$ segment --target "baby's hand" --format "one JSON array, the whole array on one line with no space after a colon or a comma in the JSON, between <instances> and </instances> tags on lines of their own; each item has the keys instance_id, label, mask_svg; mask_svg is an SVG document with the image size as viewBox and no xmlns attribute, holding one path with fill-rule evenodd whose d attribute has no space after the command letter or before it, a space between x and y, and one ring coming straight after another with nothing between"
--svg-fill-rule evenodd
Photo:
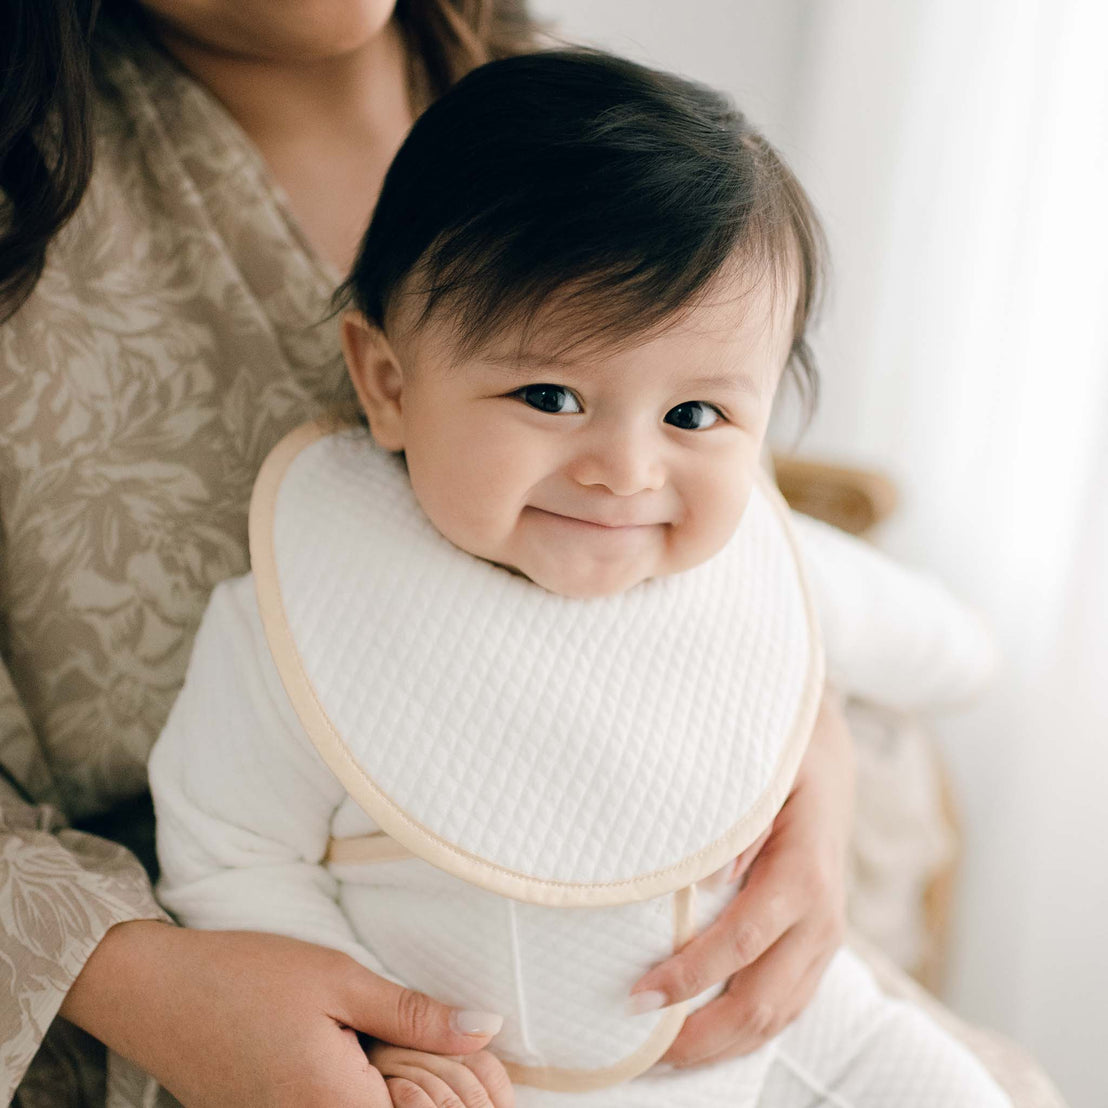
<instances>
[{"instance_id":1,"label":"baby's hand","mask_svg":"<svg viewBox=\"0 0 1108 1108\"><path fill-rule=\"evenodd\" d=\"M487 1050L464 1056L440 1055L374 1041L367 1049L368 1060L384 1077L395 1108L483 1108L514 1108L515 1102L512 1086L501 1062Z\"/></svg>"}]
</instances>

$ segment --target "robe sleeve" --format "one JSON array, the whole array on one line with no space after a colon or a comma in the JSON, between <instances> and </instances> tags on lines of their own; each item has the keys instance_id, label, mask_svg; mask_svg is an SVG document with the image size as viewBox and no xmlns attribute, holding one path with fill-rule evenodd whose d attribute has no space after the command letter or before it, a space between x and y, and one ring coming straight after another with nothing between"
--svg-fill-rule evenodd
<instances>
[{"instance_id":1,"label":"robe sleeve","mask_svg":"<svg viewBox=\"0 0 1108 1108\"><path fill-rule=\"evenodd\" d=\"M0 662L0 1103L9 1103L76 977L108 929L117 923L138 919L168 919L154 898L146 871L130 851L118 844L69 828L61 809L41 798L50 796L50 776L32 726L7 671Z\"/></svg>"}]
</instances>

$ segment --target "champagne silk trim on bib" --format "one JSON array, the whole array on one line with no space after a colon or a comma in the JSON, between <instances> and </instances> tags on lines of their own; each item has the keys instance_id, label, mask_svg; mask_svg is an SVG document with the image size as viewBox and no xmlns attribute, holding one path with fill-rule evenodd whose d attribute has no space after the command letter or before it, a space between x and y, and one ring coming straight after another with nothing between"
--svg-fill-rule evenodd
<instances>
[{"instance_id":1,"label":"champagne silk trim on bib","mask_svg":"<svg viewBox=\"0 0 1108 1108\"><path fill-rule=\"evenodd\" d=\"M432 832L392 800L354 758L321 703L306 672L287 619L280 584L274 538L274 526L279 488L289 467L301 452L335 430L332 425L319 421L303 425L284 438L268 456L257 478L251 503L249 525L250 550L262 624L276 666L289 699L317 751L354 800L386 834L435 867L492 892L528 903L554 907L604 907L651 899L679 890L715 872L749 846L772 820L789 793L817 713L823 686L823 658L812 599L803 575L802 564L780 495L764 475L759 487L779 517L794 558L801 586L808 633L807 681L788 736L783 745L769 786L735 824L713 841L671 865L627 879L588 883L540 878L493 863Z\"/></svg>"},{"instance_id":2,"label":"champagne silk trim on bib","mask_svg":"<svg viewBox=\"0 0 1108 1108\"><path fill-rule=\"evenodd\" d=\"M329 840L328 848L322 862L326 865L358 865L396 861L414 857L413 853L401 843L381 831L370 834L337 838L333 837Z\"/></svg>"}]
</instances>

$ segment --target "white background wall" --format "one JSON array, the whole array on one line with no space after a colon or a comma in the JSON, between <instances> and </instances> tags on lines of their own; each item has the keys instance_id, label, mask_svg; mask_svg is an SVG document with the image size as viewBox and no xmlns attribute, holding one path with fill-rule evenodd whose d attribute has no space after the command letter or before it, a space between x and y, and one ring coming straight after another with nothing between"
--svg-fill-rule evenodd
<instances>
[{"instance_id":1,"label":"white background wall","mask_svg":"<svg viewBox=\"0 0 1108 1108\"><path fill-rule=\"evenodd\" d=\"M797 53L803 38L806 0L693 0L685 5L662 0L530 0L530 8L541 18L550 18L553 28L571 42L587 42L674 71L684 73L732 93L741 107L777 142L791 135L794 100L791 85L802 70Z\"/></svg>"},{"instance_id":2,"label":"white background wall","mask_svg":"<svg viewBox=\"0 0 1108 1108\"><path fill-rule=\"evenodd\" d=\"M965 810L967 843L949 1002L968 1016L1028 1044L1076 1108L1108 1105L1103 1055L1108 1038L1108 798L1108 586L1099 568L1108 569L1108 326L1108 281L1097 254L1108 254L1106 147L1108 125L1083 131L1077 114L1108 89L1098 55L1105 4L1073 0L1054 6L1032 0L665 0L531 0L571 40L588 41L726 89L790 161L821 211L833 252L833 291L816 341L825 386L821 410L800 452L880 468L895 477L903 505L880 541L902 559L936 571L990 617L1011 664L977 710L936 723Z\"/></svg>"}]
</instances>

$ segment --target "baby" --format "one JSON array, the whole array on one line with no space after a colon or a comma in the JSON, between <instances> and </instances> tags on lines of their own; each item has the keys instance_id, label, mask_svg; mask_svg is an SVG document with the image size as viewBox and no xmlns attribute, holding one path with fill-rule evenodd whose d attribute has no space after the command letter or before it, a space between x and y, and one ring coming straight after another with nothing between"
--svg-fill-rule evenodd
<instances>
[{"instance_id":1,"label":"baby","mask_svg":"<svg viewBox=\"0 0 1108 1108\"><path fill-rule=\"evenodd\" d=\"M771 148L720 96L697 85L600 54L560 52L497 61L472 73L421 117L394 161L349 283L342 344L364 428L316 423L289 436L266 461L251 507L252 576L219 586L200 630L185 686L150 761L164 902L187 926L277 931L346 951L376 972L456 1005L506 1017L493 1048L508 1068L519 1106L1000 1106L1009 1103L976 1062L917 1010L884 999L853 956L839 952L808 1011L761 1051L716 1065L672 1073L653 1069L684 1021L685 1007L629 1015L628 986L715 917L735 890L696 886L759 838L786 797L823 689L823 653L794 526L758 466L774 396L787 369L813 379L805 338L819 268L817 227L805 194ZM405 1050L405 1070L436 1104L449 1083L440 1059ZM848 675L852 659L829 640L829 664Z\"/></svg>"}]
</instances>

